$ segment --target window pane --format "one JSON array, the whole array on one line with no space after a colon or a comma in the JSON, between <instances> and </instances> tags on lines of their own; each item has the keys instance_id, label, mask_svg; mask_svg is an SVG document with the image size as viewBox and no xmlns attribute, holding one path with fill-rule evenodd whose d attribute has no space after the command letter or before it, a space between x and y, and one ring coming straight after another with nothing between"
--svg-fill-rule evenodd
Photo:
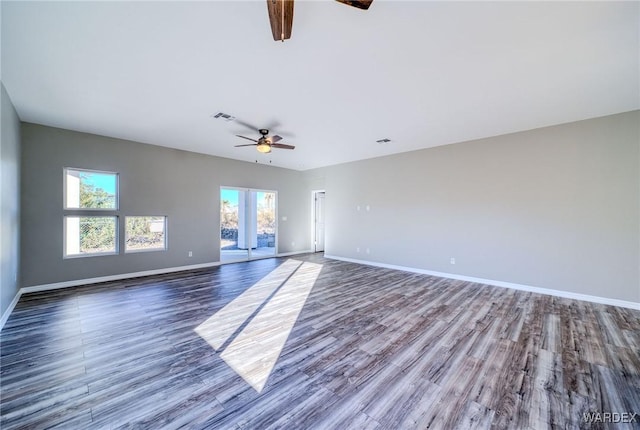
<instances>
[{"instance_id":1,"label":"window pane","mask_svg":"<svg viewBox=\"0 0 640 430\"><path fill-rule=\"evenodd\" d=\"M276 193L260 191L256 193L257 211L256 227L257 237L257 248L255 252L255 256L264 256L275 255L276 227Z\"/></svg>"},{"instance_id":2,"label":"window pane","mask_svg":"<svg viewBox=\"0 0 640 430\"><path fill-rule=\"evenodd\" d=\"M134 217L126 217L125 221L126 227L126 233L125 252L149 250L162 250L166 249L166 217L162 216L136 216Z\"/></svg>"},{"instance_id":3,"label":"window pane","mask_svg":"<svg viewBox=\"0 0 640 430\"><path fill-rule=\"evenodd\" d=\"M112 216L108 217L100 217L88 216L84 217L76 216L65 216L65 256L74 256L98 254L117 254L117 234L116 236L117 217Z\"/></svg>"},{"instance_id":4,"label":"window pane","mask_svg":"<svg viewBox=\"0 0 640 430\"><path fill-rule=\"evenodd\" d=\"M89 171L85 170L65 169L65 208L107 209L112 210L117 209L117 174L115 173Z\"/></svg>"}]
</instances>

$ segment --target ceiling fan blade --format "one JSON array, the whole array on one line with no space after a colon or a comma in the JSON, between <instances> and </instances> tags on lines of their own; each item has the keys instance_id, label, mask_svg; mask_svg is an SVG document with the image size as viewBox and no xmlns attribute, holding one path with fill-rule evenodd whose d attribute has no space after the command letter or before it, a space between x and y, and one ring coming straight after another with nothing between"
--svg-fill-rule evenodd
<instances>
[{"instance_id":1,"label":"ceiling fan blade","mask_svg":"<svg viewBox=\"0 0 640 430\"><path fill-rule=\"evenodd\" d=\"M243 121L236 118L232 121L254 132L255 132L260 128L253 125Z\"/></svg>"},{"instance_id":2,"label":"ceiling fan blade","mask_svg":"<svg viewBox=\"0 0 640 430\"><path fill-rule=\"evenodd\" d=\"M295 149L295 146L291 145L283 144L272 143L271 146L271 147L275 148L284 149Z\"/></svg>"},{"instance_id":3,"label":"ceiling fan blade","mask_svg":"<svg viewBox=\"0 0 640 430\"><path fill-rule=\"evenodd\" d=\"M278 135L275 135L270 138L270 139L272 143L276 143L282 140L283 139L282 137Z\"/></svg>"},{"instance_id":4,"label":"ceiling fan blade","mask_svg":"<svg viewBox=\"0 0 640 430\"><path fill-rule=\"evenodd\" d=\"M238 137L249 140L254 142L258 142L259 141L251 138L250 138L240 135L235 135Z\"/></svg>"},{"instance_id":5,"label":"ceiling fan blade","mask_svg":"<svg viewBox=\"0 0 640 430\"><path fill-rule=\"evenodd\" d=\"M294 1L292 0L267 0L267 4L272 34L275 41L283 41L291 37L293 19Z\"/></svg>"},{"instance_id":6,"label":"ceiling fan blade","mask_svg":"<svg viewBox=\"0 0 640 430\"><path fill-rule=\"evenodd\" d=\"M265 128L270 130L273 129L278 129L281 125L280 121L274 120L272 121L263 128Z\"/></svg>"},{"instance_id":7,"label":"ceiling fan blade","mask_svg":"<svg viewBox=\"0 0 640 430\"><path fill-rule=\"evenodd\" d=\"M257 146L257 144L242 144L240 145L236 145L233 147L242 147L253 146Z\"/></svg>"},{"instance_id":8,"label":"ceiling fan blade","mask_svg":"<svg viewBox=\"0 0 640 430\"><path fill-rule=\"evenodd\" d=\"M289 131L285 130L282 129L282 123L276 120L272 121L266 126L263 128L270 130L276 130L281 132L287 136L289 138L294 138L295 134Z\"/></svg>"},{"instance_id":9,"label":"ceiling fan blade","mask_svg":"<svg viewBox=\"0 0 640 430\"><path fill-rule=\"evenodd\" d=\"M355 7L360 9L367 10L370 6L373 0L335 0L341 3Z\"/></svg>"}]
</instances>

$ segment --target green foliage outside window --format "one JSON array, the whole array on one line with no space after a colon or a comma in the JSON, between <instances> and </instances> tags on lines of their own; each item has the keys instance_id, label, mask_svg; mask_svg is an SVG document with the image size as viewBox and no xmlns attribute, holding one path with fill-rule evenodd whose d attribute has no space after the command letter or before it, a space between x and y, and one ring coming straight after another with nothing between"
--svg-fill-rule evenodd
<instances>
[{"instance_id":1,"label":"green foliage outside window","mask_svg":"<svg viewBox=\"0 0 640 430\"><path fill-rule=\"evenodd\" d=\"M226 229L238 229L238 211L237 206L232 206L229 200L222 200L221 205L221 228Z\"/></svg>"},{"instance_id":2,"label":"green foliage outside window","mask_svg":"<svg viewBox=\"0 0 640 430\"><path fill-rule=\"evenodd\" d=\"M80 253L89 253L114 252L116 248L116 223L114 217L80 217ZM82 180L86 173L81 173L80 190L80 208L103 208L108 209L116 207L115 200L117 196L108 193L101 188L97 188L93 185Z\"/></svg>"},{"instance_id":3,"label":"green foliage outside window","mask_svg":"<svg viewBox=\"0 0 640 430\"><path fill-rule=\"evenodd\" d=\"M116 196L107 192L103 189L96 186L86 181L90 174L90 173L80 173L80 208L112 209L116 209Z\"/></svg>"},{"instance_id":4,"label":"green foliage outside window","mask_svg":"<svg viewBox=\"0 0 640 430\"><path fill-rule=\"evenodd\" d=\"M116 248L116 217L79 217L80 237L80 254L91 253L98 253L115 252Z\"/></svg>"},{"instance_id":5,"label":"green foliage outside window","mask_svg":"<svg viewBox=\"0 0 640 430\"><path fill-rule=\"evenodd\" d=\"M142 250L165 249L165 217L161 216L136 216L134 217L126 217L126 244L125 251Z\"/></svg>"}]
</instances>

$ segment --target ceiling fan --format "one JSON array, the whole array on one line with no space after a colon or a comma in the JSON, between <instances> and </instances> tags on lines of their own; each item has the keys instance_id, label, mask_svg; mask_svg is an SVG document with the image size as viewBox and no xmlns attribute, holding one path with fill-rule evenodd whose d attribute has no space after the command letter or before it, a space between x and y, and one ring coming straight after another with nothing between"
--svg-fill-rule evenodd
<instances>
[{"instance_id":1,"label":"ceiling fan","mask_svg":"<svg viewBox=\"0 0 640 430\"><path fill-rule=\"evenodd\" d=\"M262 153L270 153L273 148L284 149L288 149L293 150L296 146L278 143L276 143L282 140L282 136L276 135L269 137L269 129L258 129L258 131L262 136L257 140L247 137L240 135L235 136L252 141L257 143L251 144L234 145L237 147L255 146L258 151Z\"/></svg>"},{"instance_id":2,"label":"ceiling fan","mask_svg":"<svg viewBox=\"0 0 640 430\"><path fill-rule=\"evenodd\" d=\"M272 34L275 41L283 41L291 37L293 18L294 0L267 0L267 4ZM371 4L373 0L335 0L341 3L361 9L367 10Z\"/></svg>"}]
</instances>

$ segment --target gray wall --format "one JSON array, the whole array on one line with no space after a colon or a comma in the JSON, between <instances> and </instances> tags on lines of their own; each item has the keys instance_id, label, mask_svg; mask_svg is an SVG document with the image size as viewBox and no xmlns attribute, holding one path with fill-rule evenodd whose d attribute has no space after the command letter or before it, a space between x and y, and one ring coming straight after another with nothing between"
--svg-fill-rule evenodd
<instances>
[{"instance_id":1,"label":"gray wall","mask_svg":"<svg viewBox=\"0 0 640 430\"><path fill-rule=\"evenodd\" d=\"M310 196L301 172L209 156L27 123L22 123L22 286L28 286L219 261L219 186L233 186L278 190L278 217L287 216L287 221L278 221L278 251L282 253L310 250ZM63 259L63 167L71 167L118 172L120 176L120 222L122 227L126 215L168 215L168 251L124 254L124 238L120 238L120 255ZM193 258L188 257L188 251L193 251Z\"/></svg>"},{"instance_id":2,"label":"gray wall","mask_svg":"<svg viewBox=\"0 0 640 430\"><path fill-rule=\"evenodd\" d=\"M20 121L4 85L0 82L0 107L1 129L0 156L1 161L0 178L1 203L0 220L0 315L4 314L19 289L20 281L19 274L20 260L19 241L20 219L20 147L21 143L20 132Z\"/></svg>"},{"instance_id":3,"label":"gray wall","mask_svg":"<svg viewBox=\"0 0 640 430\"><path fill-rule=\"evenodd\" d=\"M24 286L219 261L219 186L225 185L279 190L279 217L287 216L288 222L279 221L279 252L302 251L310 248L310 189L326 189L326 254L624 300L640 302L640 111L612 116L302 172L298 172L30 124L22 124L22 282ZM62 255L62 167L73 167L120 172L121 178L120 215L163 214L169 216L169 251L63 260ZM194 258L187 258L188 249L194 252Z\"/></svg>"},{"instance_id":4,"label":"gray wall","mask_svg":"<svg viewBox=\"0 0 640 430\"><path fill-rule=\"evenodd\" d=\"M456 274L617 299L640 302L640 196L640 112L622 114L486 139L345 164L304 172L317 187L323 177L326 191L326 254ZM456 265L450 264L450 257L456 258Z\"/></svg>"}]
</instances>

